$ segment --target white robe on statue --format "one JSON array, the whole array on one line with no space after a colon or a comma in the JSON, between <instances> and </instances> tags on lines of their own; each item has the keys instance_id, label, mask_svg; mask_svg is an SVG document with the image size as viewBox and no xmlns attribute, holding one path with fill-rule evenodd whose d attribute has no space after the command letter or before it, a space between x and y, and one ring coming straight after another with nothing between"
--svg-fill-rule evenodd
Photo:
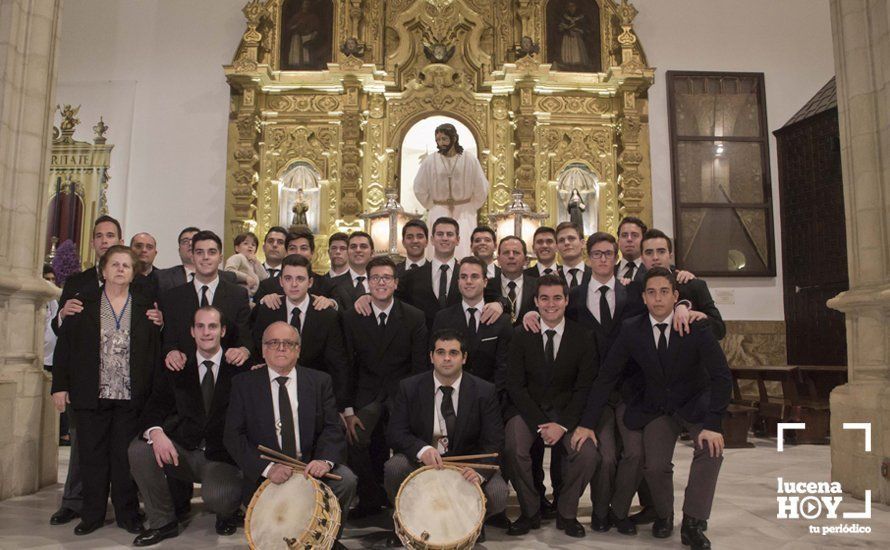
<instances>
[{"instance_id":1,"label":"white robe on statue","mask_svg":"<svg viewBox=\"0 0 890 550\"><path fill-rule=\"evenodd\" d=\"M478 160L465 152L450 158L436 152L425 157L414 180L414 193L418 200L429 212L428 220L431 233L433 224L439 217L451 217L457 220L460 226L460 241L454 256L459 259L470 255L470 237L477 224L477 213L487 198L489 185Z\"/></svg>"}]
</instances>

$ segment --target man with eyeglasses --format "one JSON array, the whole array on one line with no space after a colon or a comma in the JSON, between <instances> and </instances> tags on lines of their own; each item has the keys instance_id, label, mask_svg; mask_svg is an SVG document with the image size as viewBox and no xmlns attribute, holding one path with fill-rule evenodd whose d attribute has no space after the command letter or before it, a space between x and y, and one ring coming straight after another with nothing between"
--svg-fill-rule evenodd
<instances>
[{"instance_id":1,"label":"man with eyeglasses","mask_svg":"<svg viewBox=\"0 0 890 550\"><path fill-rule=\"evenodd\" d=\"M276 484L284 483L293 475L311 476L328 485L338 499L344 524L356 489L356 477L345 464L347 447L342 425L336 406L331 377L327 373L298 366L302 341L298 330L288 323L278 321L268 326L262 336L262 352L266 365L233 378L224 434L224 445L243 472L245 481L244 500L246 505L256 489L265 478ZM301 474L286 466L261 458L260 445L271 448L306 463L305 471ZM323 478L329 472L343 478L339 480ZM345 548L338 540L333 548ZM273 414L258 414L258 411L268 411Z\"/></svg>"},{"instance_id":2,"label":"man with eyeglasses","mask_svg":"<svg viewBox=\"0 0 890 550\"><path fill-rule=\"evenodd\" d=\"M393 297L398 283L395 264L388 256L377 256L366 265L369 278L371 315L363 315L351 307L343 313L343 325L346 338L347 354L351 367L349 375L342 382L344 414L350 446L350 462L359 479L358 492L360 503L353 517L363 517L377 513L387 502L383 486L383 464L390 456L384 435L390 407L400 381L409 376L429 369L427 330L423 312Z\"/></svg>"}]
</instances>

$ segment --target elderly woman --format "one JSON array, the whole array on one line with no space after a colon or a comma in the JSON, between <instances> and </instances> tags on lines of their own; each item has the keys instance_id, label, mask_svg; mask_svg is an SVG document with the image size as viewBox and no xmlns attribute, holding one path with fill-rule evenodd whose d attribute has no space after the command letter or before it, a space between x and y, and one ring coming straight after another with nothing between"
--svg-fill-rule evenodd
<instances>
[{"instance_id":1,"label":"elderly woman","mask_svg":"<svg viewBox=\"0 0 890 550\"><path fill-rule=\"evenodd\" d=\"M68 405L74 409L78 418L79 453L83 480L83 504L80 523L74 529L75 535L85 535L104 525L109 487L117 525L132 533L139 534L142 528L138 513L137 489L130 472L127 451L130 441L137 435L139 415L150 391L154 371L159 368L160 348L160 331L146 313L154 306L139 293L130 291L138 258L128 246L114 245L100 258L98 268L105 283L100 288L83 291L77 298L83 303L82 312L65 318L61 326L54 356L52 395L56 408L62 411Z\"/></svg>"}]
</instances>

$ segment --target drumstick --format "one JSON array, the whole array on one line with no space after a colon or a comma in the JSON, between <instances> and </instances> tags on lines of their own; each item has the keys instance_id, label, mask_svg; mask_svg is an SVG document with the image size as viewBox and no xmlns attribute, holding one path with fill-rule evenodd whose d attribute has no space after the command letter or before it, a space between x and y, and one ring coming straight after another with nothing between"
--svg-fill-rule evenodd
<instances>
[{"instance_id":1,"label":"drumstick","mask_svg":"<svg viewBox=\"0 0 890 550\"><path fill-rule=\"evenodd\" d=\"M467 468L482 470L498 470L500 466L492 464L472 463L455 463L451 465Z\"/></svg>"},{"instance_id":2,"label":"drumstick","mask_svg":"<svg viewBox=\"0 0 890 550\"><path fill-rule=\"evenodd\" d=\"M261 454L261 458L265 460L269 460L278 464L288 466L295 470L302 472L306 468L306 464L290 457L289 456L260 445L259 449L264 452L268 452L278 456L270 456ZM329 472L322 477L329 479L340 481L343 477Z\"/></svg>"},{"instance_id":3,"label":"drumstick","mask_svg":"<svg viewBox=\"0 0 890 550\"><path fill-rule=\"evenodd\" d=\"M491 458L496 458L499 456L498 453L489 453L487 454L464 455L458 456L452 456L442 457L443 462L455 462L471 460Z\"/></svg>"}]
</instances>

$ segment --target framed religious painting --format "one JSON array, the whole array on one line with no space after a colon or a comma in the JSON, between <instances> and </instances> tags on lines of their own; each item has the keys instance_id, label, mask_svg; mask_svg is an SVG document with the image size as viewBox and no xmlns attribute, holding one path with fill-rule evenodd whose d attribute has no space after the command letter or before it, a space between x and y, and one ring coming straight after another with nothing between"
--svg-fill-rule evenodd
<instances>
[{"instance_id":1,"label":"framed religious painting","mask_svg":"<svg viewBox=\"0 0 890 550\"><path fill-rule=\"evenodd\" d=\"M281 41L280 66L281 70L324 70L332 59L333 0L288 0L283 4L281 18Z\"/></svg>"},{"instance_id":2,"label":"framed religious painting","mask_svg":"<svg viewBox=\"0 0 890 550\"><path fill-rule=\"evenodd\" d=\"M596 0L551 0L547 3L546 12L547 46L547 60L556 70L570 72L601 72L602 66L600 24L600 9Z\"/></svg>"}]
</instances>

